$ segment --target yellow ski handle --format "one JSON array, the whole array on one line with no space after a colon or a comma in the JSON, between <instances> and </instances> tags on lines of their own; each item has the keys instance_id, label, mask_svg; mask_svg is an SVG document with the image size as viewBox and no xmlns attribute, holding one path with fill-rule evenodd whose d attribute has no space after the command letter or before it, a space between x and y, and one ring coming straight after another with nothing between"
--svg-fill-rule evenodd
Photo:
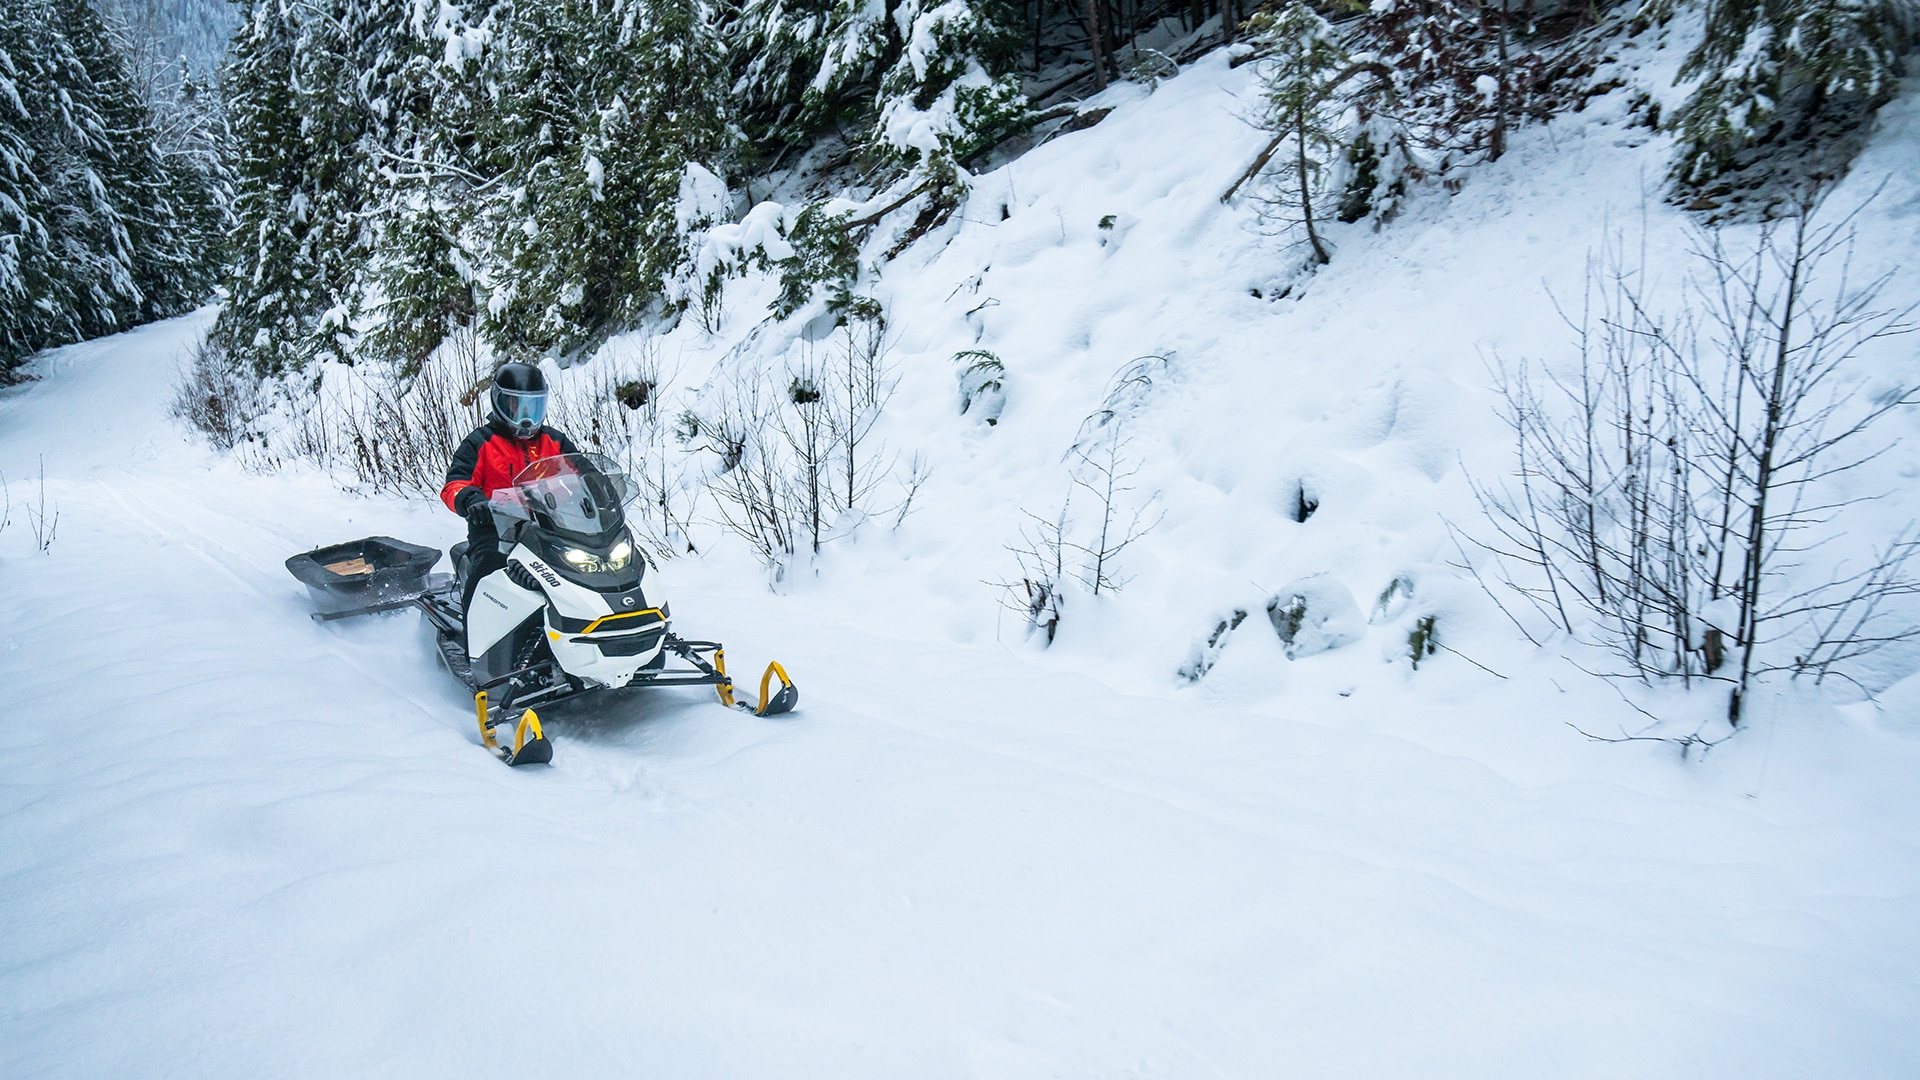
<instances>
[{"instance_id":1,"label":"yellow ski handle","mask_svg":"<svg viewBox=\"0 0 1920 1080\"><path fill-rule=\"evenodd\" d=\"M497 752L499 748L491 726L488 721L488 694L482 689L475 694L475 704L481 738L484 748Z\"/></svg>"},{"instance_id":2,"label":"yellow ski handle","mask_svg":"<svg viewBox=\"0 0 1920 1080\"><path fill-rule=\"evenodd\" d=\"M784 687L792 687L792 681L781 664L776 661L771 661L764 673L760 684L759 703L755 711L756 715L766 716L766 709L772 700L768 694L772 678L777 674Z\"/></svg>"},{"instance_id":3,"label":"yellow ski handle","mask_svg":"<svg viewBox=\"0 0 1920 1080\"><path fill-rule=\"evenodd\" d=\"M715 649L713 666L720 679L715 685L719 697L724 706L744 708L758 716L777 715L791 710L798 701L798 692L784 667L777 661L770 662L762 677L758 702L751 704L736 700L733 681L726 673L723 650ZM770 695L773 680L777 675L782 686L776 694Z\"/></svg>"},{"instance_id":4,"label":"yellow ski handle","mask_svg":"<svg viewBox=\"0 0 1920 1080\"><path fill-rule=\"evenodd\" d=\"M523 750L528 741L528 733L530 729L534 739L540 739L544 736L538 716L533 709L527 709L523 714L516 727L514 752L516 756Z\"/></svg>"},{"instance_id":5,"label":"yellow ski handle","mask_svg":"<svg viewBox=\"0 0 1920 1080\"><path fill-rule=\"evenodd\" d=\"M723 648L715 648L713 662L715 668L721 679L715 686L720 700L725 707L733 707L735 703L732 682L726 671Z\"/></svg>"},{"instance_id":6,"label":"yellow ski handle","mask_svg":"<svg viewBox=\"0 0 1920 1080\"><path fill-rule=\"evenodd\" d=\"M516 725L513 752L509 757L517 755L523 750L529 740L529 732L533 740L545 737L537 712L527 708ZM480 735L484 747L497 753L501 752L493 726L489 721L488 694L483 690L475 693L475 706Z\"/></svg>"},{"instance_id":7,"label":"yellow ski handle","mask_svg":"<svg viewBox=\"0 0 1920 1080\"><path fill-rule=\"evenodd\" d=\"M542 725L536 712L531 709L524 710L515 725L515 735L512 750L509 751L500 745L495 733L497 724L490 720L487 693L483 690L475 693L475 710L483 746L501 760L511 766L534 763L550 763L552 756L552 749L545 739Z\"/></svg>"}]
</instances>

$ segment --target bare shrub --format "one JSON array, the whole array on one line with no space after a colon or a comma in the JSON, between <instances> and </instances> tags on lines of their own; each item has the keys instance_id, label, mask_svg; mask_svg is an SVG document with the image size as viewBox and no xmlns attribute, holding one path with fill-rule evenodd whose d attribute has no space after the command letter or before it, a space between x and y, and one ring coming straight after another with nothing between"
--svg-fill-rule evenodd
<instances>
[{"instance_id":1,"label":"bare shrub","mask_svg":"<svg viewBox=\"0 0 1920 1080\"><path fill-rule=\"evenodd\" d=\"M629 519L641 541L658 557L664 558L695 549L692 531L695 492L683 481L670 456L666 393L677 372L664 370L657 341L642 338L635 352L615 355L585 370L565 373L554 383L553 404L557 425L569 433L583 449L602 454L619 463L640 489Z\"/></svg>"},{"instance_id":2,"label":"bare shrub","mask_svg":"<svg viewBox=\"0 0 1920 1080\"><path fill-rule=\"evenodd\" d=\"M347 467L360 483L374 490L430 495L440 490L448 464L464 438L486 419L491 372L472 326L455 329L408 380L396 374L371 378L343 388L318 404L313 416L323 427L310 432L307 449L325 464Z\"/></svg>"},{"instance_id":3,"label":"bare shrub","mask_svg":"<svg viewBox=\"0 0 1920 1080\"><path fill-rule=\"evenodd\" d=\"M33 535L36 550L43 554L49 554L56 535L59 516L57 501L50 513L47 506L44 467L44 455L38 458L37 498L34 502L27 503L25 507L29 528Z\"/></svg>"},{"instance_id":4,"label":"bare shrub","mask_svg":"<svg viewBox=\"0 0 1920 1080\"><path fill-rule=\"evenodd\" d=\"M270 410L271 396L248 364L234 359L220 340L204 335L189 351L186 365L175 387L170 413L203 434L214 447L227 452L249 437L255 422Z\"/></svg>"},{"instance_id":5,"label":"bare shrub","mask_svg":"<svg viewBox=\"0 0 1920 1080\"><path fill-rule=\"evenodd\" d=\"M1063 598L1062 591L1068 581L1066 554L1071 546L1066 539L1070 519L1071 497L1069 493L1054 516L1044 517L1023 510L1029 522L1021 527L1019 541L1006 547L1014 555L1019 572L1016 581L995 583L1004 591L1004 605L1024 616L1029 634L1044 634L1044 643L1050 645L1055 639L1062 616Z\"/></svg>"},{"instance_id":6,"label":"bare shrub","mask_svg":"<svg viewBox=\"0 0 1920 1080\"><path fill-rule=\"evenodd\" d=\"M903 523L929 474L923 458L914 456L904 478L875 432L896 384L884 314L873 301L855 297L846 304L843 320L829 336L800 342L798 356L783 367L779 378L738 363L730 380L708 391L709 405L680 417L681 438L717 456L719 469L708 482L720 505L720 524L748 541L778 576L796 552L818 553L826 543L855 531L877 514L891 513L894 527ZM887 507L880 492L891 488L897 479L901 501ZM744 361L754 341L747 340L736 355Z\"/></svg>"},{"instance_id":7,"label":"bare shrub","mask_svg":"<svg viewBox=\"0 0 1920 1080\"><path fill-rule=\"evenodd\" d=\"M721 524L747 542L777 579L795 551L801 527L796 518L791 476L780 452L781 443L767 436L775 432L777 403L770 401L764 382L757 374L737 377L723 389L715 407L697 419L696 429L701 448L718 456L720 471L711 480Z\"/></svg>"},{"instance_id":8,"label":"bare shrub","mask_svg":"<svg viewBox=\"0 0 1920 1080\"><path fill-rule=\"evenodd\" d=\"M884 478L892 472L892 463L883 446L874 445L872 434L896 387L897 378L889 358L890 344L885 316L873 302L857 306L835 336L835 352L823 372L823 387L829 428L835 443L835 475L828 495L837 509L863 520L870 512L870 505ZM911 504L911 490L917 488L921 469L916 466L909 481L909 493L903 505Z\"/></svg>"},{"instance_id":9,"label":"bare shrub","mask_svg":"<svg viewBox=\"0 0 1920 1080\"><path fill-rule=\"evenodd\" d=\"M1135 490L1130 481L1139 474L1140 462L1131 455L1125 414L1106 409L1088 421L1072 451L1071 480L1074 485L1087 493L1097 507L1098 526L1083 541L1067 545L1082 555L1081 583L1095 596L1124 587L1128 579L1117 575L1116 562L1125 550L1157 526L1161 518L1156 508L1158 493L1138 502L1131 498Z\"/></svg>"},{"instance_id":10,"label":"bare shrub","mask_svg":"<svg viewBox=\"0 0 1920 1080\"><path fill-rule=\"evenodd\" d=\"M1887 645L1920 635L1920 612L1898 602L1920 594L1906 566L1920 548L1912 523L1868 553L1848 538L1844 511L1876 497L1854 493L1847 479L1890 445L1867 437L1879 419L1920 399L1920 387L1910 383L1865 396L1854 362L1871 342L1910 331L1909 312L1879 306L1889 277L1860 282L1851 277L1852 214L1830 226L1816 222L1817 201L1809 197L1790 221L1761 228L1751 248L1736 253L1718 231L1699 234L1678 317L1657 312L1640 268L1630 267L1616 245L1589 275L1586 302L1570 323L1579 341L1579 369L1567 378L1523 368L1499 372L1504 417L1515 437L1516 469L1511 481L1474 487L1494 529L1493 538L1471 541L1494 555L1490 593L1531 641L1557 632L1611 651L1624 666L1602 674L1725 686L1728 722L1738 727L1755 680L1770 675L1850 679L1849 664ZM1682 743L1711 743L1695 732Z\"/></svg>"},{"instance_id":11,"label":"bare shrub","mask_svg":"<svg viewBox=\"0 0 1920 1080\"><path fill-rule=\"evenodd\" d=\"M1123 589L1128 579L1117 572L1118 557L1160 523L1157 491L1139 500L1131 481L1140 471L1140 462L1132 455L1128 421L1144 404L1157 379L1172 363L1166 356L1145 356L1130 363L1118 373L1100 408L1085 419L1067 456L1069 488L1057 512L1043 517L1028 511L1017 542L1007 546L1020 570L1015 580L993 583L1004 591L1003 603L1026 616L1029 632L1042 631L1049 645L1056 636L1068 587L1076 585L1095 596ZM1073 516L1075 491L1098 509L1083 522Z\"/></svg>"},{"instance_id":12,"label":"bare shrub","mask_svg":"<svg viewBox=\"0 0 1920 1080\"><path fill-rule=\"evenodd\" d=\"M823 387L823 374L818 364L809 358L790 371L785 406L774 411L774 423L785 444L792 470L788 486L794 514L813 554L818 554L828 526L825 515L831 480L828 470L837 439L833 424L834 418Z\"/></svg>"},{"instance_id":13,"label":"bare shrub","mask_svg":"<svg viewBox=\"0 0 1920 1080\"><path fill-rule=\"evenodd\" d=\"M918 492L931 479L932 469L921 452L915 452L908 462L906 474L902 479L902 499L893 509L894 519L891 527L898 529L912 513Z\"/></svg>"}]
</instances>

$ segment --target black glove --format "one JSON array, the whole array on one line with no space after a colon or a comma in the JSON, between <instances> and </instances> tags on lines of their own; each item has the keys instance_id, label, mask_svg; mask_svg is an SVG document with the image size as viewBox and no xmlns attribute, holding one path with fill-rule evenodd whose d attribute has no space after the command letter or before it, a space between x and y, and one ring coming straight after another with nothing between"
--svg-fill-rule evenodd
<instances>
[{"instance_id":1,"label":"black glove","mask_svg":"<svg viewBox=\"0 0 1920 1080\"><path fill-rule=\"evenodd\" d=\"M465 489L456 501L462 505L461 513L472 526L484 528L492 528L493 518L488 499L476 488Z\"/></svg>"}]
</instances>

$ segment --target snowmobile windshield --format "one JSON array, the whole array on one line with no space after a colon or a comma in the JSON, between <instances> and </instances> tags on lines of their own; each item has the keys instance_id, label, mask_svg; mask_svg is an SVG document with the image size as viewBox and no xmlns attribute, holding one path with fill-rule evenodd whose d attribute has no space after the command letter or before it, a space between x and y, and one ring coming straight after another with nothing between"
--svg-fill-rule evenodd
<instances>
[{"instance_id":1,"label":"snowmobile windshield","mask_svg":"<svg viewBox=\"0 0 1920 1080\"><path fill-rule=\"evenodd\" d=\"M598 454L567 454L537 460L523 469L513 484L516 500L543 528L569 534L601 535L624 525L623 505L632 499L633 486L612 461Z\"/></svg>"}]
</instances>

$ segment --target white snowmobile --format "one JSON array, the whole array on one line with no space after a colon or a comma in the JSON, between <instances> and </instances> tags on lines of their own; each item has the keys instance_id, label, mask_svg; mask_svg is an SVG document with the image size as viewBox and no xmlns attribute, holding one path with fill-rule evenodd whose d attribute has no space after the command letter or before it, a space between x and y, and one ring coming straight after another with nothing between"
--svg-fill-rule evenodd
<instances>
[{"instance_id":1,"label":"white snowmobile","mask_svg":"<svg viewBox=\"0 0 1920 1080\"><path fill-rule=\"evenodd\" d=\"M443 663L473 692L482 743L509 765L549 762L553 751L533 707L594 690L634 686L712 685L723 703L765 716L789 712L798 702L798 691L779 662L770 663L762 677L758 702L737 696L718 642L686 640L671 634L668 604L648 600L641 584L648 562L635 546L625 523L624 507L635 496L632 484L608 459L595 454L572 454L536 460L489 500L505 563L476 582L466 612L460 609L470 561L464 542L451 551L456 574L428 575L441 552L385 537L372 537L293 556L286 565L311 591L321 609L312 618L327 621L418 606L434 627ZM503 726L514 732L510 749L497 734Z\"/></svg>"}]
</instances>

